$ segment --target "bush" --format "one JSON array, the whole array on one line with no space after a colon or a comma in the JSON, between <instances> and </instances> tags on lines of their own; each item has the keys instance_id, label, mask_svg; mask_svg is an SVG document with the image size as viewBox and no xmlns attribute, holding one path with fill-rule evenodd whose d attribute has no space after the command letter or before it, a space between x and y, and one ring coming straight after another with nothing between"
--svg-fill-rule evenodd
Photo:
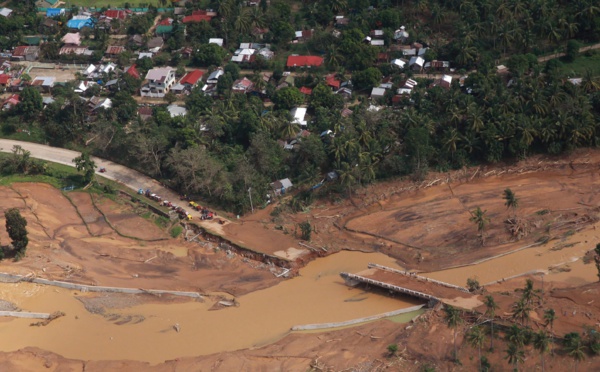
<instances>
[{"instance_id":1,"label":"bush","mask_svg":"<svg viewBox=\"0 0 600 372\"><path fill-rule=\"evenodd\" d=\"M183 227L180 225L176 225L171 229L170 234L172 238L177 238L183 231Z\"/></svg>"},{"instance_id":2,"label":"bush","mask_svg":"<svg viewBox=\"0 0 600 372\"><path fill-rule=\"evenodd\" d=\"M398 345L394 343L387 346L387 350L390 356L391 356L395 355L398 351Z\"/></svg>"},{"instance_id":3,"label":"bush","mask_svg":"<svg viewBox=\"0 0 600 372\"><path fill-rule=\"evenodd\" d=\"M311 237L312 227L310 223L311 222L306 221L299 224L301 231L302 236L301 234L302 239L306 241L310 241Z\"/></svg>"}]
</instances>

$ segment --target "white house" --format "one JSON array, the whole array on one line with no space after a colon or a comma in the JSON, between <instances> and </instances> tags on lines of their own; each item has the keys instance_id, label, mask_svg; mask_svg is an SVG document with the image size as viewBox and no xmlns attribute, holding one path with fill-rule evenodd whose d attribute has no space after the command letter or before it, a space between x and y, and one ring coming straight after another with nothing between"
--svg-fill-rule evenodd
<instances>
[{"instance_id":1,"label":"white house","mask_svg":"<svg viewBox=\"0 0 600 372\"><path fill-rule=\"evenodd\" d=\"M168 67L161 68L154 68L149 70L145 78L148 83L141 88L141 96L148 97L162 98L168 92L175 82L175 69Z\"/></svg>"},{"instance_id":2,"label":"white house","mask_svg":"<svg viewBox=\"0 0 600 372\"><path fill-rule=\"evenodd\" d=\"M293 187L293 185L291 181L287 178L272 182L271 186L276 196L278 196L286 193L286 191L287 191Z\"/></svg>"},{"instance_id":3,"label":"white house","mask_svg":"<svg viewBox=\"0 0 600 372\"><path fill-rule=\"evenodd\" d=\"M306 122L305 117L307 110L307 108L300 107L296 107L291 110L290 113L293 118L292 121L293 124L298 124L302 126L306 126L307 124L307 120Z\"/></svg>"},{"instance_id":4,"label":"white house","mask_svg":"<svg viewBox=\"0 0 600 372\"><path fill-rule=\"evenodd\" d=\"M173 104L172 104L168 106L167 109L171 117L173 118L177 116L186 116L187 112L186 108L184 107Z\"/></svg>"},{"instance_id":5,"label":"white house","mask_svg":"<svg viewBox=\"0 0 600 372\"><path fill-rule=\"evenodd\" d=\"M223 69L219 68L218 69L212 72L207 79L207 84L217 84L218 80L224 73Z\"/></svg>"},{"instance_id":6,"label":"white house","mask_svg":"<svg viewBox=\"0 0 600 372\"><path fill-rule=\"evenodd\" d=\"M414 56L410 58L409 62L409 66L412 70L417 71L419 71L423 69L425 62L425 61L422 57L416 56Z\"/></svg>"},{"instance_id":7,"label":"white house","mask_svg":"<svg viewBox=\"0 0 600 372\"><path fill-rule=\"evenodd\" d=\"M209 40L209 44L215 44L222 47L223 46L224 40L221 38L210 38Z\"/></svg>"},{"instance_id":8,"label":"white house","mask_svg":"<svg viewBox=\"0 0 600 372\"><path fill-rule=\"evenodd\" d=\"M385 88L378 87L374 87L372 90L371 94L371 98L377 99L382 98L384 97L386 90Z\"/></svg>"},{"instance_id":9,"label":"white house","mask_svg":"<svg viewBox=\"0 0 600 372\"><path fill-rule=\"evenodd\" d=\"M401 59L395 59L391 61L391 63L392 65L402 69L405 68L407 62L405 60Z\"/></svg>"}]
</instances>

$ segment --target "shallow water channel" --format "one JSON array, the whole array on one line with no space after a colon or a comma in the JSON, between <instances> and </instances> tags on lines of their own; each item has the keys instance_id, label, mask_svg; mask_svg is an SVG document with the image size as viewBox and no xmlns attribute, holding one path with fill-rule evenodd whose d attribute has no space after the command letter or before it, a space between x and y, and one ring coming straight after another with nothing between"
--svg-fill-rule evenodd
<instances>
[{"instance_id":1,"label":"shallow water channel","mask_svg":"<svg viewBox=\"0 0 600 372\"><path fill-rule=\"evenodd\" d=\"M312 262L300 271L300 276L266 289L248 294L237 299L241 306L213 311L207 310L214 304L210 301L163 304L145 304L119 309L106 309L106 313L117 314L113 317L106 317L88 312L76 296L91 296L84 293L28 283L0 284L0 297L15 304L25 311L40 312L63 311L67 315L43 327L30 327L31 319L0 319L0 349L6 351L16 350L28 346L34 346L76 359L132 359L157 363L178 357L199 355L264 345L280 339L295 325L344 321L383 313L415 305L421 302L406 297L394 298L347 287L339 275L341 271L356 272L366 269L369 261L398 268L393 259L381 254L370 254L355 252L342 252ZM128 323L118 326L114 320L120 314L120 320L130 315L135 319L145 319L137 324ZM179 333L174 328L175 324L179 324Z\"/></svg>"}]
</instances>

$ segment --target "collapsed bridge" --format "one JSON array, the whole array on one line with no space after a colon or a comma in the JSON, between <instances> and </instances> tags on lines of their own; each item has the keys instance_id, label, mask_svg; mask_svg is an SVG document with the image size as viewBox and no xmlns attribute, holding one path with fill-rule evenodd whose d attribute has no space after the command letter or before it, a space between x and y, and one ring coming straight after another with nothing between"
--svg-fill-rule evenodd
<instances>
[{"instance_id":1,"label":"collapsed bridge","mask_svg":"<svg viewBox=\"0 0 600 372\"><path fill-rule=\"evenodd\" d=\"M411 272L398 270L384 266L370 263L368 269L355 274L342 272L340 274L348 286L355 286L365 284L385 289L393 293L397 293L414 297L427 301L429 307L432 307L441 302L454 305L458 299L473 299L475 303L479 302L476 295L470 293L468 289L447 283L417 275Z\"/></svg>"}]
</instances>

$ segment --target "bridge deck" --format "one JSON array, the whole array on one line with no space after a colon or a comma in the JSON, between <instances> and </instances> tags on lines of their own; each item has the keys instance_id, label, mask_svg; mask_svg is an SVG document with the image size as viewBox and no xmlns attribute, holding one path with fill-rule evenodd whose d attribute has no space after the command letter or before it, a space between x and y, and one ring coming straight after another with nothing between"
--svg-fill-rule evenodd
<instances>
[{"instance_id":1,"label":"bridge deck","mask_svg":"<svg viewBox=\"0 0 600 372\"><path fill-rule=\"evenodd\" d=\"M475 297L464 288L436 281L413 274L400 271L376 265L369 265L370 269L354 274L342 273L341 275L350 283L356 283L361 282L377 286L397 292L427 300L431 300L451 303L460 298L470 298Z\"/></svg>"}]
</instances>

